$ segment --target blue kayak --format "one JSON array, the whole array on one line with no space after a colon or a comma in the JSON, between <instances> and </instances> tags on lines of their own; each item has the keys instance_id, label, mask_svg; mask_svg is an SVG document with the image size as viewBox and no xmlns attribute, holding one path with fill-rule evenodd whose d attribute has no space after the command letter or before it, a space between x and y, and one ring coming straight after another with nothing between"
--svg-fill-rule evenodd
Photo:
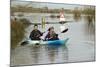
<instances>
[{"instance_id":1,"label":"blue kayak","mask_svg":"<svg viewBox=\"0 0 100 67\"><path fill-rule=\"evenodd\" d=\"M26 45L30 46L33 45L31 46L42 45L54 46L57 47L62 46L66 44L68 42L69 38L67 38L63 40L59 40L47 41L41 41L37 40L39 41L35 40L37 41L28 40Z\"/></svg>"},{"instance_id":2,"label":"blue kayak","mask_svg":"<svg viewBox=\"0 0 100 67\"><path fill-rule=\"evenodd\" d=\"M47 40L47 45L50 46L55 46L56 47L65 45L69 39L70 38L66 38L68 39L60 40L48 41Z\"/></svg>"}]
</instances>

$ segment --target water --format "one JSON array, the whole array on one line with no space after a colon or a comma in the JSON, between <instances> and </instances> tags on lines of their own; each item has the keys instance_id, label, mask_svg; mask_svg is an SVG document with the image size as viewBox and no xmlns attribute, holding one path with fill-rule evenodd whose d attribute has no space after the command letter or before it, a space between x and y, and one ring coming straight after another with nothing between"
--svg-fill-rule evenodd
<instances>
[{"instance_id":1,"label":"water","mask_svg":"<svg viewBox=\"0 0 100 67\"><path fill-rule=\"evenodd\" d=\"M69 29L68 32L61 34L59 36L60 39L64 39L69 38L69 40L66 44L66 47L55 48L51 48L47 46L34 47L30 46L29 48L29 46L25 46L23 47L19 46L13 50L11 52L11 63L12 67L14 65L27 65L38 64L42 64L59 63L64 63L75 62L90 61L94 61L95 59L95 36L93 32L91 32L93 27L91 27L89 28L88 24L85 19L83 15L78 21L75 21L75 19L73 19L73 15L71 14L65 14L66 17L64 17L68 20L70 20L74 22L72 23L65 23L64 26ZM50 22L54 21L53 22L59 21L59 18L52 18L48 17L52 14L46 14L48 13L42 14L44 13L40 14L42 13L39 14L35 13L31 14L33 13L28 14L26 13L24 14L24 18L26 18L32 22L33 24L33 22L40 23L41 21L42 16L44 16L46 19L46 21L52 21ZM49 27L54 26L55 30L56 33L60 33L61 32L60 29L61 24L48 24L47 26L47 23L45 29L42 29L40 24L39 29L39 30L43 32L44 31L46 31ZM26 30L25 36L27 36L21 41L29 39L29 35L33 28L33 25L29 26ZM54 14L57 15L59 14ZM21 18L23 18L22 16Z\"/></svg>"}]
</instances>

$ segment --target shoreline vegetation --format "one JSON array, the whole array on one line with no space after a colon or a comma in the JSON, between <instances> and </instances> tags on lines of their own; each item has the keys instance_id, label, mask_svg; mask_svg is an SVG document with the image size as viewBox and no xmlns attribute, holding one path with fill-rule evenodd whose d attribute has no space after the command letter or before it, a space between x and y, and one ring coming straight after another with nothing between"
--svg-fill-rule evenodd
<instances>
[{"instance_id":1,"label":"shoreline vegetation","mask_svg":"<svg viewBox=\"0 0 100 67\"><path fill-rule=\"evenodd\" d=\"M85 6L81 8L76 7L73 9L63 9L65 8L57 9L50 9L49 7L37 8L33 7L29 7L25 6L27 7L18 5L17 6L13 6L15 7L11 6L11 16L14 16L14 13L19 12L21 12L17 15L20 17L25 15L22 13L50 13L52 14L48 17L53 18L60 18L60 15L54 15L54 13L60 13L62 10L66 15L66 13L69 14L73 14L74 19L78 20L79 19L80 19L82 14L86 15L88 17L86 17L88 21L88 22L92 22L91 21L93 18L95 22L95 6Z\"/></svg>"},{"instance_id":2,"label":"shoreline vegetation","mask_svg":"<svg viewBox=\"0 0 100 67\"><path fill-rule=\"evenodd\" d=\"M15 7L11 6L11 14L12 16L14 12L20 12L33 13L60 13L62 9L64 12L65 13L69 13L73 14L77 12L82 14L86 14L87 15L88 14L93 15L95 12L95 6L84 7L80 9L81 8L76 7L73 9L63 9L65 8L57 9L51 9L48 7L39 8L31 7L17 6Z\"/></svg>"},{"instance_id":3,"label":"shoreline vegetation","mask_svg":"<svg viewBox=\"0 0 100 67\"><path fill-rule=\"evenodd\" d=\"M17 47L17 46L22 39L23 39L25 35L23 34L27 31L24 30L29 26L29 23L28 25L29 21L25 19L17 20L16 18L12 20L11 18L11 47L12 49L16 47Z\"/></svg>"}]
</instances>

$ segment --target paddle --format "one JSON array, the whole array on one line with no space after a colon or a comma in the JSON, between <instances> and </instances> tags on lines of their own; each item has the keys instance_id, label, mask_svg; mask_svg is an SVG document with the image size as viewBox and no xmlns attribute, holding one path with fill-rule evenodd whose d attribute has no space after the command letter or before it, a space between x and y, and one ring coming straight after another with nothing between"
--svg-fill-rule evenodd
<instances>
[{"instance_id":1,"label":"paddle","mask_svg":"<svg viewBox=\"0 0 100 67\"><path fill-rule=\"evenodd\" d=\"M25 41L21 43L21 46L23 46L29 43L29 41ZM68 31L68 28L64 30L60 33L58 35L62 33L64 33Z\"/></svg>"},{"instance_id":2,"label":"paddle","mask_svg":"<svg viewBox=\"0 0 100 67\"><path fill-rule=\"evenodd\" d=\"M67 29L64 30L60 33L64 33L68 31L68 27Z\"/></svg>"},{"instance_id":3,"label":"paddle","mask_svg":"<svg viewBox=\"0 0 100 67\"><path fill-rule=\"evenodd\" d=\"M42 39L43 41L48 33L48 31L47 31L40 37L41 41ZM68 28L65 29L59 33L58 34L58 35L62 33L64 33L68 31Z\"/></svg>"}]
</instances>

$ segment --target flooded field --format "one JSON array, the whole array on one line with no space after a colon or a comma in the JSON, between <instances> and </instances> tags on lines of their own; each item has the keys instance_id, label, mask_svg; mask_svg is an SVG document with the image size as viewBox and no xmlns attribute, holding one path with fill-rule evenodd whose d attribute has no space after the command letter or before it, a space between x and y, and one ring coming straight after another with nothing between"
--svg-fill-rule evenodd
<instances>
[{"instance_id":1,"label":"flooded field","mask_svg":"<svg viewBox=\"0 0 100 67\"><path fill-rule=\"evenodd\" d=\"M94 24L94 20L90 26L89 26L85 15L82 15L79 20L76 21L73 17L73 14L65 14L65 16L66 20L70 21L74 21L71 23L71 22L63 24L63 26L64 26L69 29L68 32L60 34L59 33L59 38L62 39L70 38L68 39L70 40L66 43L66 47L53 48L53 47L46 46L46 45L38 47L26 46L20 46L19 47L20 43L17 45L19 46L14 49L11 49L11 66L18 65L23 65L42 64L59 63L63 63L76 62L93 61L95 60L95 33L94 29L95 25ZM48 17L52 14L46 13L24 13L24 16L20 17L16 16L18 18L27 18L30 22L35 23L41 23L41 18L44 17L45 17L45 20L51 22L58 22L59 20L59 18L52 18ZM58 33L62 32L60 28L61 24L46 24L46 26L45 29L42 29L40 24L39 26L39 30L42 32L46 31L49 27L53 26L55 28L55 32ZM29 27L24 30L26 30L24 39L21 42L25 40L29 39L30 32L33 30L33 26L35 25L30 25ZM57 15L59 14L55 14L53 15ZM12 16L11 18L13 18ZM17 13L16 14L17 16Z\"/></svg>"}]
</instances>

